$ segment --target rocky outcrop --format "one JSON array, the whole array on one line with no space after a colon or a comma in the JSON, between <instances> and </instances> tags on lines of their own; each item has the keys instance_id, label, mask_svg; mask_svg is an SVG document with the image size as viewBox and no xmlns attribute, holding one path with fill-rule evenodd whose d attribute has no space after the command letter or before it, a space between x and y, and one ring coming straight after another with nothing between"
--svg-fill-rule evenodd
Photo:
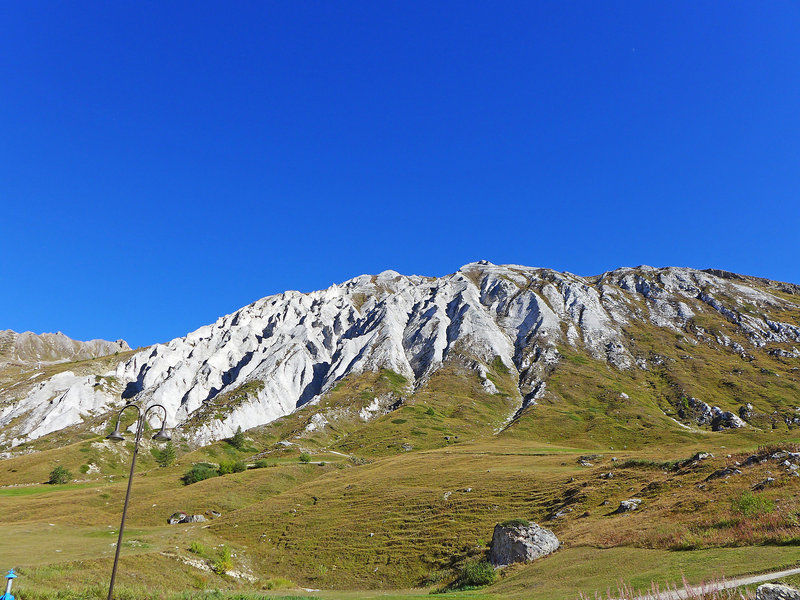
<instances>
[{"instance_id":1,"label":"rocky outcrop","mask_svg":"<svg viewBox=\"0 0 800 600\"><path fill-rule=\"evenodd\" d=\"M746 423L741 417L730 411L725 411L716 406L712 406L694 397L690 397L686 399L687 404L694 416L695 421L700 425L710 425L714 431L718 431L726 429L746 427Z\"/></svg>"},{"instance_id":2,"label":"rocky outcrop","mask_svg":"<svg viewBox=\"0 0 800 600\"><path fill-rule=\"evenodd\" d=\"M122 397L89 400L91 381L75 381L71 386L83 389L47 398L41 408L42 395L0 395L0 401L15 404L0 412L1 442L16 444L67 425L86 415L85 407L93 402L98 409L114 401L160 402L167 407L170 427L183 426L185 436L200 444L229 437L237 430L263 425L317 400L347 375L387 368L407 378L410 388L421 385L448 360L460 357L473 366L486 393L498 393L486 369L497 358L516 382L520 410L546 394L547 378L562 358L558 348L570 348L618 369L647 368L664 364L661 356L637 356L624 327L644 323L695 336L690 342L718 344L730 350L735 342L701 326L697 318L701 313L731 323L754 347L800 342L800 327L774 320L775 311L797 305L757 287L748 279L725 278L694 269L641 267L620 269L592 278L549 270L512 265L497 266L481 260L441 278L402 275L390 270L374 276L363 275L321 291L306 293L290 291L262 299L181 338L140 351L111 372L123 389ZM741 417L698 400L694 409L703 423L717 429L743 427ZM208 410L204 409L219 398L237 398ZM321 421L309 423L312 429L325 426Z\"/></svg>"},{"instance_id":3,"label":"rocky outcrop","mask_svg":"<svg viewBox=\"0 0 800 600\"><path fill-rule=\"evenodd\" d=\"M529 562L553 552L559 548L560 542L553 532L532 522L520 520L506 523L497 524L494 529L489 558L490 562L497 568L519 562Z\"/></svg>"},{"instance_id":4,"label":"rocky outcrop","mask_svg":"<svg viewBox=\"0 0 800 600\"><path fill-rule=\"evenodd\" d=\"M792 587L780 584L765 583L757 588L756 596L756 600L800 600L800 591Z\"/></svg>"}]
</instances>

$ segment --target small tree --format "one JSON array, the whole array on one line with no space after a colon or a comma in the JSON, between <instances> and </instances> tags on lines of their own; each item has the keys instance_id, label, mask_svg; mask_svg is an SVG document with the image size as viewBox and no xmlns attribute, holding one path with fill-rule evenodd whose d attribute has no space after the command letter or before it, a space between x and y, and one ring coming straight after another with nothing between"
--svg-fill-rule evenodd
<instances>
[{"instance_id":1,"label":"small tree","mask_svg":"<svg viewBox=\"0 0 800 600\"><path fill-rule=\"evenodd\" d=\"M67 483L72 480L73 476L72 476L71 472L64 467L60 465L54 468L50 473L48 483L51 484L63 484Z\"/></svg>"},{"instance_id":2,"label":"small tree","mask_svg":"<svg viewBox=\"0 0 800 600\"><path fill-rule=\"evenodd\" d=\"M176 451L172 442L168 440L163 449L156 449L153 453L157 463L160 467L165 468L171 465L176 460Z\"/></svg>"},{"instance_id":3,"label":"small tree","mask_svg":"<svg viewBox=\"0 0 800 600\"><path fill-rule=\"evenodd\" d=\"M308 453L304 452L302 453L301 453L299 457L299 461L302 463L309 463L311 460L311 455Z\"/></svg>"},{"instance_id":4,"label":"small tree","mask_svg":"<svg viewBox=\"0 0 800 600\"><path fill-rule=\"evenodd\" d=\"M234 435L230 438L229 443L231 446L238 450L242 450L245 446L246 442L246 439L241 427L240 425L236 431Z\"/></svg>"}]
</instances>

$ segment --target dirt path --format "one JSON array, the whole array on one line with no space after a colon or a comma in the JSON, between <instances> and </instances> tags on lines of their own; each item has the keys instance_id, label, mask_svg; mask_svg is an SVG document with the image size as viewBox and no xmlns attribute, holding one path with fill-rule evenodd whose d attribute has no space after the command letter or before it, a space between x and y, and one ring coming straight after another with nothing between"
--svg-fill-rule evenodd
<instances>
[{"instance_id":1,"label":"dirt path","mask_svg":"<svg viewBox=\"0 0 800 600\"><path fill-rule=\"evenodd\" d=\"M793 575L800 574L800 567L757 575L747 576L726 580L715 586L718 589L729 589L749 585L758 584L774 580ZM637 596L635 600L682 600L693 598L703 590L702 584L685 589L675 591L663 592L657 595L649 594Z\"/></svg>"}]
</instances>

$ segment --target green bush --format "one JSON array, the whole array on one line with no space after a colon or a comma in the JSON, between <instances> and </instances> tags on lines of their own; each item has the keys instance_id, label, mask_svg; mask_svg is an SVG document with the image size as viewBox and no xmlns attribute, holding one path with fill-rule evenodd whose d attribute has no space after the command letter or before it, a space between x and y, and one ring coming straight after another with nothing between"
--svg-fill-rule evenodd
<instances>
[{"instance_id":1,"label":"green bush","mask_svg":"<svg viewBox=\"0 0 800 600\"><path fill-rule=\"evenodd\" d=\"M189 546L188 551L201 556L205 556L208 552L207 548L203 544L199 542L193 541Z\"/></svg>"},{"instance_id":2,"label":"green bush","mask_svg":"<svg viewBox=\"0 0 800 600\"><path fill-rule=\"evenodd\" d=\"M277 463L270 461L266 459L260 459L254 463L254 468L265 468L277 466Z\"/></svg>"},{"instance_id":3,"label":"green bush","mask_svg":"<svg viewBox=\"0 0 800 600\"><path fill-rule=\"evenodd\" d=\"M303 452L305 453L301 453L299 457L299 461L302 463L309 463L311 460L311 456L309 453Z\"/></svg>"},{"instance_id":4,"label":"green bush","mask_svg":"<svg viewBox=\"0 0 800 600\"><path fill-rule=\"evenodd\" d=\"M220 549L216 558L211 565L212 570L219 575L223 575L233 569L233 563L231 549L223 545Z\"/></svg>"},{"instance_id":5,"label":"green bush","mask_svg":"<svg viewBox=\"0 0 800 600\"><path fill-rule=\"evenodd\" d=\"M773 501L753 493L749 491L745 491L739 496L731 499L731 503L733 510L747 517L755 516L772 512L776 506Z\"/></svg>"},{"instance_id":6,"label":"green bush","mask_svg":"<svg viewBox=\"0 0 800 600\"><path fill-rule=\"evenodd\" d=\"M241 472L246 470L247 466L245 462L240 460L233 460L229 461L221 461L218 471L219 475L224 475L232 473L236 473Z\"/></svg>"},{"instance_id":7,"label":"green bush","mask_svg":"<svg viewBox=\"0 0 800 600\"><path fill-rule=\"evenodd\" d=\"M461 589L479 587L489 585L496 581L496 572L490 563L484 560L467 562L461 569L457 583L457 587Z\"/></svg>"},{"instance_id":8,"label":"green bush","mask_svg":"<svg viewBox=\"0 0 800 600\"><path fill-rule=\"evenodd\" d=\"M433 407L427 407L425 411L425 414L429 416L434 416L435 414Z\"/></svg>"},{"instance_id":9,"label":"green bush","mask_svg":"<svg viewBox=\"0 0 800 600\"><path fill-rule=\"evenodd\" d=\"M218 476L219 472L214 466L208 463L196 463L182 476L181 480L185 486L210 478Z\"/></svg>"},{"instance_id":10,"label":"green bush","mask_svg":"<svg viewBox=\"0 0 800 600\"><path fill-rule=\"evenodd\" d=\"M48 484L63 484L67 483L73 479L72 473L63 466L59 465L54 468L49 475Z\"/></svg>"}]
</instances>

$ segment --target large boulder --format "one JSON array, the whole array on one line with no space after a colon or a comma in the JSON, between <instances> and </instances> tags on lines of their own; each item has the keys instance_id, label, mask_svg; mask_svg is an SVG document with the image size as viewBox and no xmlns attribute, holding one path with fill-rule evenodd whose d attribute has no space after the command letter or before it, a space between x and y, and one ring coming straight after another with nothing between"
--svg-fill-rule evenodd
<instances>
[{"instance_id":1,"label":"large boulder","mask_svg":"<svg viewBox=\"0 0 800 600\"><path fill-rule=\"evenodd\" d=\"M758 587L756 595L756 600L800 600L800 591L791 587L779 584L771 584L767 583Z\"/></svg>"},{"instance_id":2,"label":"large boulder","mask_svg":"<svg viewBox=\"0 0 800 600\"><path fill-rule=\"evenodd\" d=\"M560 542L553 532L532 522L521 520L516 520L497 524L494 529L489 559L494 566L498 567L520 562L529 562L553 552L559 548Z\"/></svg>"}]
</instances>

